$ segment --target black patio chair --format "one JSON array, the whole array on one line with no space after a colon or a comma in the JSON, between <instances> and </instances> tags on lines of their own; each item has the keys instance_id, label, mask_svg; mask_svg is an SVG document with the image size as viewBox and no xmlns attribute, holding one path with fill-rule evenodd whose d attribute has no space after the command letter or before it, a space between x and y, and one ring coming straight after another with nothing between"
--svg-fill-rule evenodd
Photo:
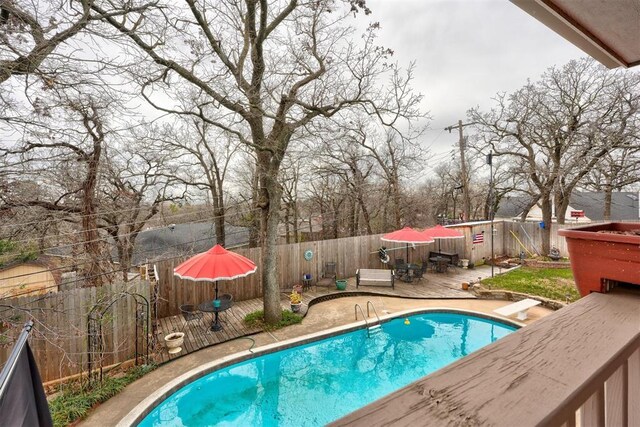
<instances>
[{"instance_id":1,"label":"black patio chair","mask_svg":"<svg viewBox=\"0 0 640 427\"><path fill-rule=\"evenodd\" d=\"M418 268L414 268L413 271L413 278L417 280L423 279L422 278L424 273L424 265Z\"/></svg>"},{"instance_id":2,"label":"black patio chair","mask_svg":"<svg viewBox=\"0 0 640 427\"><path fill-rule=\"evenodd\" d=\"M336 263L334 262L327 262L326 261L324 270L322 275L324 279L325 278L331 279L335 280L337 277L336 267Z\"/></svg>"},{"instance_id":3,"label":"black patio chair","mask_svg":"<svg viewBox=\"0 0 640 427\"><path fill-rule=\"evenodd\" d=\"M179 306L183 318L185 322L184 325L185 328L195 323L201 327L205 326L203 325L202 320L204 313L198 310L197 306L189 304Z\"/></svg>"},{"instance_id":4,"label":"black patio chair","mask_svg":"<svg viewBox=\"0 0 640 427\"><path fill-rule=\"evenodd\" d=\"M406 266L405 260L400 258L396 258L394 261L394 270L395 276L396 278L401 279L408 275L407 264Z\"/></svg>"},{"instance_id":5,"label":"black patio chair","mask_svg":"<svg viewBox=\"0 0 640 427\"><path fill-rule=\"evenodd\" d=\"M322 286L331 288L335 286L335 282L337 278L337 268L335 262L326 262L323 270L321 276L322 278L316 282L316 291L318 286Z\"/></svg>"},{"instance_id":6,"label":"black patio chair","mask_svg":"<svg viewBox=\"0 0 640 427\"><path fill-rule=\"evenodd\" d=\"M233 296L230 294L224 294L219 297L219 298L221 302L223 305L228 303L229 309L233 304ZM221 315L225 312L223 312L219 314ZM221 316L221 322L223 318ZM225 317L227 316L226 314Z\"/></svg>"}]
</instances>

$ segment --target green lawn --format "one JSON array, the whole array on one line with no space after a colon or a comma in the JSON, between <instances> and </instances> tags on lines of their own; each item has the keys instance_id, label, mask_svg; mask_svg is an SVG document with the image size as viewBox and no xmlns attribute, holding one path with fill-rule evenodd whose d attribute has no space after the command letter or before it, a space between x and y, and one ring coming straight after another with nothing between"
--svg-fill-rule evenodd
<instances>
[{"instance_id":1,"label":"green lawn","mask_svg":"<svg viewBox=\"0 0 640 427\"><path fill-rule=\"evenodd\" d=\"M575 286L573 276L571 269L549 269L522 267L504 274L499 275L492 278L482 280L482 285L493 290L501 289L549 298L555 300L564 302L568 299L571 302L576 301L580 296Z\"/></svg>"}]
</instances>

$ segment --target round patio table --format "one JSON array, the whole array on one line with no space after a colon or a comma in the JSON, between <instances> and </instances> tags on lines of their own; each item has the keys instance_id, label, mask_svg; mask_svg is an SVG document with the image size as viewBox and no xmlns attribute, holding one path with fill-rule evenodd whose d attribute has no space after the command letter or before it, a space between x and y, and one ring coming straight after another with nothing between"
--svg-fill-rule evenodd
<instances>
[{"instance_id":1,"label":"round patio table","mask_svg":"<svg viewBox=\"0 0 640 427\"><path fill-rule=\"evenodd\" d=\"M418 278L416 273L422 268L416 264L402 264L397 267L396 273L397 271L397 278L405 282L410 283L412 282L414 278Z\"/></svg>"},{"instance_id":2,"label":"round patio table","mask_svg":"<svg viewBox=\"0 0 640 427\"><path fill-rule=\"evenodd\" d=\"M222 325L219 321L219 313L224 311L228 309L232 306L232 301L228 300L222 300L221 298L219 307L214 306L213 301L208 301L201 303L198 307L200 311L206 312L210 312L214 313L214 319L210 329L213 331L219 331L223 329Z\"/></svg>"}]
</instances>

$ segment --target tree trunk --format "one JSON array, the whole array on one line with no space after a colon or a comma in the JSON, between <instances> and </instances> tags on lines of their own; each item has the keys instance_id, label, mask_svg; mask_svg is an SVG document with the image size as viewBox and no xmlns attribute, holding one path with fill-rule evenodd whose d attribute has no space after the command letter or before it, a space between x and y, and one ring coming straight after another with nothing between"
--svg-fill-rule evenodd
<instances>
[{"instance_id":1,"label":"tree trunk","mask_svg":"<svg viewBox=\"0 0 640 427\"><path fill-rule=\"evenodd\" d=\"M485 219L490 220L491 212L492 200L492 196L491 191L490 189L485 199L485 201L483 209L483 215Z\"/></svg>"},{"instance_id":2,"label":"tree trunk","mask_svg":"<svg viewBox=\"0 0 640 427\"><path fill-rule=\"evenodd\" d=\"M401 203L401 197L399 185L399 178L394 175L390 190L391 190L391 196L394 208L394 218L395 228L398 229L402 228L403 211Z\"/></svg>"},{"instance_id":3,"label":"tree trunk","mask_svg":"<svg viewBox=\"0 0 640 427\"><path fill-rule=\"evenodd\" d=\"M216 177L212 193L213 198L212 200L214 209L215 221L214 219L216 238L216 242L226 248L225 211L223 182L219 172L216 167L215 173Z\"/></svg>"},{"instance_id":4,"label":"tree trunk","mask_svg":"<svg viewBox=\"0 0 640 427\"><path fill-rule=\"evenodd\" d=\"M357 217L356 206L355 201L351 198L347 199L348 225L348 235L351 237L356 236L357 230L356 231L357 226L356 215Z\"/></svg>"},{"instance_id":5,"label":"tree trunk","mask_svg":"<svg viewBox=\"0 0 640 427\"><path fill-rule=\"evenodd\" d=\"M550 197L551 196L547 195L542 197L541 201L542 219L544 223L544 227L542 230L542 255L549 254L551 246L550 242L551 238L552 218L552 202Z\"/></svg>"},{"instance_id":6,"label":"tree trunk","mask_svg":"<svg viewBox=\"0 0 640 427\"><path fill-rule=\"evenodd\" d=\"M226 239L225 220L225 216L224 207L217 207L219 208L214 208L214 212L215 218L214 220L216 237L216 242L224 247L226 246Z\"/></svg>"},{"instance_id":7,"label":"tree trunk","mask_svg":"<svg viewBox=\"0 0 640 427\"><path fill-rule=\"evenodd\" d=\"M293 232L295 237L294 240L295 243L300 243L301 239L301 236L299 228L299 218L297 204L293 203L291 208L293 212Z\"/></svg>"},{"instance_id":8,"label":"tree trunk","mask_svg":"<svg viewBox=\"0 0 640 427\"><path fill-rule=\"evenodd\" d=\"M365 223L366 229L367 234L369 235L373 234L371 226L370 214L369 213L366 205L362 195L360 191L358 191L357 194L357 199L358 205L359 205L363 215L363 219Z\"/></svg>"},{"instance_id":9,"label":"tree trunk","mask_svg":"<svg viewBox=\"0 0 640 427\"><path fill-rule=\"evenodd\" d=\"M289 205L285 204L284 216L285 232L285 240L286 244L290 244L290 222Z\"/></svg>"},{"instance_id":10,"label":"tree trunk","mask_svg":"<svg viewBox=\"0 0 640 427\"><path fill-rule=\"evenodd\" d=\"M567 211L569 205L570 199L569 195L560 195L555 198L555 210L556 220L558 224L565 224L566 211Z\"/></svg>"},{"instance_id":11,"label":"tree trunk","mask_svg":"<svg viewBox=\"0 0 640 427\"><path fill-rule=\"evenodd\" d=\"M119 252L120 254L120 260L122 275L124 282L128 282L128 274L131 264L132 246L125 236L125 241L122 243L123 247Z\"/></svg>"},{"instance_id":12,"label":"tree trunk","mask_svg":"<svg viewBox=\"0 0 640 427\"><path fill-rule=\"evenodd\" d=\"M319 210L321 221L321 231L320 233L321 239L325 239L327 234L327 224L326 220L327 212L325 208L325 203L323 199L321 199L319 205Z\"/></svg>"},{"instance_id":13,"label":"tree trunk","mask_svg":"<svg viewBox=\"0 0 640 427\"><path fill-rule=\"evenodd\" d=\"M225 225L225 212L223 200L222 180L210 178L209 181L209 191L212 201L213 220L215 231L216 243L224 247L226 246Z\"/></svg>"},{"instance_id":14,"label":"tree trunk","mask_svg":"<svg viewBox=\"0 0 640 427\"><path fill-rule=\"evenodd\" d=\"M252 248L258 247L260 240L260 222L261 216L253 212L248 214L249 222L249 247ZM259 187L259 177L257 171L258 167L256 164L256 170L253 177L252 200L256 201L260 198Z\"/></svg>"},{"instance_id":15,"label":"tree trunk","mask_svg":"<svg viewBox=\"0 0 640 427\"><path fill-rule=\"evenodd\" d=\"M603 219L607 221L611 219L612 192L613 190L612 186L610 182L609 181L604 187L605 198L604 201L604 206Z\"/></svg>"},{"instance_id":16,"label":"tree trunk","mask_svg":"<svg viewBox=\"0 0 640 427\"><path fill-rule=\"evenodd\" d=\"M360 236L360 211L358 210L358 206L354 200L351 206L351 217L353 221L353 231L352 236ZM338 237L338 220L335 224L336 230L336 240ZM336 215L336 219L338 218Z\"/></svg>"},{"instance_id":17,"label":"tree trunk","mask_svg":"<svg viewBox=\"0 0 640 427\"><path fill-rule=\"evenodd\" d=\"M522 213L520 215L520 220L521 222L525 222L532 207L535 206L539 199L534 197L531 199L524 208Z\"/></svg>"},{"instance_id":18,"label":"tree trunk","mask_svg":"<svg viewBox=\"0 0 640 427\"><path fill-rule=\"evenodd\" d=\"M262 277L264 312L265 323L275 324L282 319L282 310L280 300L280 292L277 271L277 235L280 216L280 205L282 197L282 192L277 179L279 163L270 153L263 151L258 154L258 171L261 184L260 198L258 202L261 215L261 225L262 267L261 273Z\"/></svg>"},{"instance_id":19,"label":"tree trunk","mask_svg":"<svg viewBox=\"0 0 640 427\"><path fill-rule=\"evenodd\" d=\"M388 229L389 221L388 221L390 197L388 191L385 197L385 201L383 202L382 223L382 231L387 231Z\"/></svg>"},{"instance_id":20,"label":"tree trunk","mask_svg":"<svg viewBox=\"0 0 640 427\"><path fill-rule=\"evenodd\" d=\"M98 168L100 160L102 148L102 137L93 141L93 152L89 155L86 163L87 169L87 175L82 186L82 223L85 253L88 258L88 262L84 263L83 274L85 278L84 287L100 286L103 282L101 261L100 238L97 226L97 218L95 198L95 190L97 183Z\"/></svg>"}]
</instances>

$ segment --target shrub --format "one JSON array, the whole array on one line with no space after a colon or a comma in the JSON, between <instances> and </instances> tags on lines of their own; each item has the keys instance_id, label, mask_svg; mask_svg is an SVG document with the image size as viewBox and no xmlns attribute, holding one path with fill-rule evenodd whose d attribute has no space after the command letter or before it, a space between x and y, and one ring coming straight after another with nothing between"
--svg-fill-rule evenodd
<instances>
[{"instance_id":1,"label":"shrub","mask_svg":"<svg viewBox=\"0 0 640 427\"><path fill-rule=\"evenodd\" d=\"M106 376L101 383L96 383L89 386L83 386L77 382L63 386L61 394L50 401L49 406L53 420L54 426L59 427L66 426L77 420L84 418L92 407L107 400L120 392L124 387L143 376L155 368L155 365L144 365L131 368L122 376L118 377Z\"/></svg>"}]
</instances>

